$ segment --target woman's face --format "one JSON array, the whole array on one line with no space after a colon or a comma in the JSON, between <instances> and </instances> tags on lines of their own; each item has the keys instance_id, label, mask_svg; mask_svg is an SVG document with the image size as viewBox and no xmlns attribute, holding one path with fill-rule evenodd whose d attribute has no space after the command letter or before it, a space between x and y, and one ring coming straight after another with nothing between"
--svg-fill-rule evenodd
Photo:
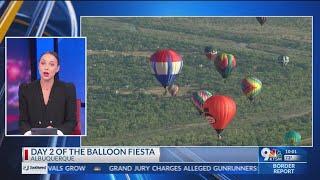
<instances>
[{"instance_id":1,"label":"woman's face","mask_svg":"<svg viewBox=\"0 0 320 180\"><path fill-rule=\"evenodd\" d=\"M49 54L44 54L41 58L39 64L39 70L41 78L41 79L45 80L49 80L53 79L55 75L59 70L58 60L53 55Z\"/></svg>"}]
</instances>

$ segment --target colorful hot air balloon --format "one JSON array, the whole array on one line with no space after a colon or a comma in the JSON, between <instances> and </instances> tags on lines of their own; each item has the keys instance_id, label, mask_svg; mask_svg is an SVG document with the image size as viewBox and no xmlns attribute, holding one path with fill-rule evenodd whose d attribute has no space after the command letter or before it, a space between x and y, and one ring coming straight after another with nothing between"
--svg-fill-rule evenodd
<instances>
[{"instance_id":1,"label":"colorful hot air balloon","mask_svg":"<svg viewBox=\"0 0 320 180\"><path fill-rule=\"evenodd\" d=\"M261 26L267 21L267 17L256 17L257 21L259 22Z\"/></svg>"},{"instance_id":2,"label":"colorful hot air balloon","mask_svg":"<svg viewBox=\"0 0 320 180\"><path fill-rule=\"evenodd\" d=\"M192 98L191 98L194 104L197 108L198 109L200 114L204 113L203 112L203 105L208 98L212 96L212 93L208 92L210 91L203 90L201 90L192 94Z\"/></svg>"},{"instance_id":3,"label":"colorful hot air balloon","mask_svg":"<svg viewBox=\"0 0 320 180\"><path fill-rule=\"evenodd\" d=\"M252 101L256 95L257 96L261 91L262 87L262 83L259 79L252 77L246 77L248 78L244 78L241 83L241 87L243 92L247 97L250 101Z\"/></svg>"},{"instance_id":4,"label":"colorful hot air balloon","mask_svg":"<svg viewBox=\"0 0 320 180\"><path fill-rule=\"evenodd\" d=\"M179 90L179 86L174 84L172 86L171 84L168 88L168 90L171 95L172 96L176 96L177 95Z\"/></svg>"},{"instance_id":5,"label":"colorful hot air balloon","mask_svg":"<svg viewBox=\"0 0 320 180\"><path fill-rule=\"evenodd\" d=\"M300 133L299 133L295 131L291 130L292 131L288 131L285 135L284 139L286 144L288 145L295 146L299 145L301 142L301 137Z\"/></svg>"},{"instance_id":6,"label":"colorful hot air balloon","mask_svg":"<svg viewBox=\"0 0 320 180\"><path fill-rule=\"evenodd\" d=\"M217 56L217 51L216 51L210 46L206 46L204 51L206 56L209 60L215 60L216 56Z\"/></svg>"},{"instance_id":7,"label":"colorful hot air balloon","mask_svg":"<svg viewBox=\"0 0 320 180\"><path fill-rule=\"evenodd\" d=\"M150 58L151 68L156 78L161 84L164 88L165 88L173 83L180 72L183 66L183 61L181 55L171 49L161 49L163 50L159 50L153 54Z\"/></svg>"},{"instance_id":8,"label":"colorful hot air balloon","mask_svg":"<svg viewBox=\"0 0 320 180\"><path fill-rule=\"evenodd\" d=\"M282 55L278 57L278 63L283 64L281 65L286 66L289 62L289 57L284 55Z\"/></svg>"},{"instance_id":9,"label":"colorful hot air balloon","mask_svg":"<svg viewBox=\"0 0 320 180\"><path fill-rule=\"evenodd\" d=\"M219 53L214 62L215 66L217 70L221 75L223 78L227 78L232 72L233 70L236 66L236 61L235 57L231 54L223 53Z\"/></svg>"},{"instance_id":10,"label":"colorful hot air balloon","mask_svg":"<svg viewBox=\"0 0 320 180\"><path fill-rule=\"evenodd\" d=\"M221 139L221 135L220 135L222 132L228 125L233 119L236 114L236 104L234 100L230 97L221 95L214 95L212 96L206 100L203 106L204 112L206 117L209 121L210 125L215 129L218 134L219 139Z\"/></svg>"}]
</instances>

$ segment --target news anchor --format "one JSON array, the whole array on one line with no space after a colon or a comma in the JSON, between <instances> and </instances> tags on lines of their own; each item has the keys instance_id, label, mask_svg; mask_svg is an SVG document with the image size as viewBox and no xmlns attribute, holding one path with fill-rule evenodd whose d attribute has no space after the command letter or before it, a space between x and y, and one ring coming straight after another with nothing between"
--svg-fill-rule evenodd
<instances>
[{"instance_id":1,"label":"news anchor","mask_svg":"<svg viewBox=\"0 0 320 180\"><path fill-rule=\"evenodd\" d=\"M58 128L58 135L71 135L76 125L76 93L75 86L71 83L67 83L60 81L56 78L56 73L58 73L60 68L58 55L54 52L46 52L41 57L38 66L40 75L40 79L27 84L21 84L19 87L19 125L21 133L27 135L31 135L31 128Z\"/></svg>"}]
</instances>

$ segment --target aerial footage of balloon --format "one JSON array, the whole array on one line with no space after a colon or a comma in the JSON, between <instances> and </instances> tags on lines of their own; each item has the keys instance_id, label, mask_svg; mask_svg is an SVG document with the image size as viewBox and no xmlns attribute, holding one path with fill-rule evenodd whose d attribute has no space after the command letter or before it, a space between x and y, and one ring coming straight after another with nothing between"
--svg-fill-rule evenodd
<instances>
[{"instance_id":1,"label":"aerial footage of balloon","mask_svg":"<svg viewBox=\"0 0 320 180\"><path fill-rule=\"evenodd\" d=\"M292 131L288 131L285 135L284 139L286 144L288 145L295 146L300 144L301 142L301 137L300 133L299 133L295 131L291 130Z\"/></svg>"},{"instance_id":2,"label":"aerial footage of balloon","mask_svg":"<svg viewBox=\"0 0 320 180\"><path fill-rule=\"evenodd\" d=\"M165 88L173 84L177 76L180 72L183 66L183 63L182 56L173 50L171 49L161 49L163 50L159 50L153 54L150 58L151 68L156 78L161 84L164 88Z\"/></svg>"},{"instance_id":3,"label":"aerial footage of balloon","mask_svg":"<svg viewBox=\"0 0 320 180\"><path fill-rule=\"evenodd\" d=\"M210 46L206 46L204 51L206 56L209 60L215 60L215 59L217 55L217 51L215 50Z\"/></svg>"},{"instance_id":4,"label":"aerial footage of balloon","mask_svg":"<svg viewBox=\"0 0 320 180\"><path fill-rule=\"evenodd\" d=\"M88 76L90 93L89 100L99 107L88 112L92 120L99 123L89 123L91 128L99 128L83 141L87 145L105 144L112 145L127 145L198 146L278 146L285 145L284 135L290 130L298 131L303 137L300 145L312 146L312 78L312 47L313 21L312 17L281 17L267 16L268 14L259 14L249 17L158 17L138 18L134 17L120 18L84 18L81 24L82 35L87 36L90 45L88 52ZM110 129L103 127L124 127ZM208 8L215 10L214 6ZM121 138L109 138L113 136Z\"/></svg>"},{"instance_id":5,"label":"aerial footage of balloon","mask_svg":"<svg viewBox=\"0 0 320 180\"><path fill-rule=\"evenodd\" d=\"M179 90L179 86L174 84L173 84L169 86L168 89L168 90L171 95L172 96L176 96L177 95Z\"/></svg>"},{"instance_id":6,"label":"aerial footage of balloon","mask_svg":"<svg viewBox=\"0 0 320 180\"><path fill-rule=\"evenodd\" d=\"M262 27L263 25L267 20L267 17L256 17L257 21L259 22Z\"/></svg>"},{"instance_id":7,"label":"aerial footage of balloon","mask_svg":"<svg viewBox=\"0 0 320 180\"><path fill-rule=\"evenodd\" d=\"M262 86L262 82L258 79L254 77L246 77L248 78L244 78L241 82L241 87L243 92L247 97L250 101L253 101L256 96L261 92Z\"/></svg>"},{"instance_id":8,"label":"aerial footage of balloon","mask_svg":"<svg viewBox=\"0 0 320 180\"><path fill-rule=\"evenodd\" d=\"M205 115L211 126L215 129L218 134L218 138L221 139L221 135L222 131L226 128L233 119L236 114L237 109L235 101L230 97L222 95L213 95L205 101L203 107Z\"/></svg>"},{"instance_id":9,"label":"aerial footage of balloon","mask_svg":"<svg viewBox=\"0 0 320 180\"><path fill-rule=\"evenodd\" d=\"M204 113L203 112L203 105L208 98L212 96L212 93L208 92L210 91L205 90L201 90L197 92L194 92L191 97L192 101L197 108L200 114Z\"/></svg>"},{"instance_id":10,"label":"aerial footage of balloon","mask_svg":"<svg viewBox=\"0 0 320 180\"><path fill-rule=\"evenodd\" d=\"M221 75L224 78L228 78L231 74L233 70L236 66L236 61L235 57L231 54L223 53L219 53L214 62L215 66L217 70Z\"/></svg>"},{"instance_id":11,"label":"aerial footage of balloon","mask_svg":"<svg viewBox=\"0 0 320 180\"><path fill-rule=\"evenodd\" d=\"M289 62L289 57L284 55L282 55L278 57L278 63L283 64L281 65L286 66Z\"/></svg>"}]
</instances>

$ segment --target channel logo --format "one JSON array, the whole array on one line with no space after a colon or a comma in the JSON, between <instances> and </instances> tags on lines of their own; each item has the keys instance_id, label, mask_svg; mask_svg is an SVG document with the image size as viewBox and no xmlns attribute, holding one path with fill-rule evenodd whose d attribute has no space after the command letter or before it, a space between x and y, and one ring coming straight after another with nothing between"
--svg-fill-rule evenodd
<instances>
[{"instance_id":1,"label":"channel logo","mask_svg":"<svg viewBox=\"0 0 320 180\"><path fill-rule=\"evenodd\" d=\"M22 172L20 173L25 174L47 174L48 172L48 170L47 163L28 163L22 162L21 170Z\"/></svg>"},{"instance_id":2,"label":"channel logo","mask_svg":"<svg viewBox=\"0 0 320 180\"><path fill-rule=\"evenodd\" d=\"M30 169L28 165L22 167L23 169L23 171L29 171L29 169Z\"/></svg>"},{"instance_id":3,"label":"channel logo","mask_svg":"<svg viewBox=\"0 0 320 180\"><path fill-rule=\"evenodd\" d=\"M261 151L261 155L264 159L264 161L282 161L283 159L283 157L281 151L274 148L273 149L267 148L263 148Z\"/></svg>"}]
</instances>

